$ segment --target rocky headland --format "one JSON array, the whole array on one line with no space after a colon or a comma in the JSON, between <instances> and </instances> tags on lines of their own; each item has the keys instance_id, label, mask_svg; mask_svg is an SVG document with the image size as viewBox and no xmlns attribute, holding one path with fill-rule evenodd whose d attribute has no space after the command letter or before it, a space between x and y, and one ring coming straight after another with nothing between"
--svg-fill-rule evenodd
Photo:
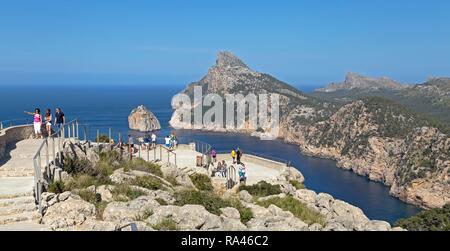
<instances>
[{"instance_id":1,"label":"rocky headland","mask_svg":"<svg viewBox=\"0 0 450 251\"><path fill-rule=\"evenodd\" d=\"M269 75L253 71L232 53L219 53L216 64L211 68L206 76L198 82L190 84L182 93L193 96L194 86L202 86L205 95L212 93L221 95L230 94L280 94L280 137L291 143L298 144L302 152L308 155L336 160L339 167L351 170L358 174L366 176L373 180L381 182L391 187L391 194L409 203L425 208L440 208L450 202L450 138L448 133L427 119L387 99L372 97L363 98L343 104L306 95L293 87ZM354 74L347 77L345 86L352 87L376 83L379 88L405 89L395 81L368 79ZM250 134L254 136L266 136L271 130L270 125L255 128L248 124L244 130L223 130L223 125L215 126L208 125L198 129L209 131L230 131ZM180 110L174 110L171 125L177 128L192 129L191 125L180 123ZM439 79L420 89L432 90L446 86L446 79Z\"/></svg>"},{"instance_id":2,"label":"rocky headland","mask_svg":"<svg viewBox=\"0 0 450 251\"><path fill-rule=\"evenodd\" d=\"M251 186L236 186L230 190L225 189L225 180L219 177L210 178L205 169L188 166L177 168L162 164L145 162L142 158L131 161L117 149L95 149L68 143L64 149L64 172L61 177L48 185L48 192L43 194L43 203L44 213L41 223L56 231L72 231L76 230L93 231L111 231L134 222L141 231L169 230L242 231L402 231L402 228L392 228L388 222L369 220L360 209L326 194L319 194L303 187L304 178L301 173L295 170L281 172L279 176L272 180Z\"/></svg>"}]
</instances>

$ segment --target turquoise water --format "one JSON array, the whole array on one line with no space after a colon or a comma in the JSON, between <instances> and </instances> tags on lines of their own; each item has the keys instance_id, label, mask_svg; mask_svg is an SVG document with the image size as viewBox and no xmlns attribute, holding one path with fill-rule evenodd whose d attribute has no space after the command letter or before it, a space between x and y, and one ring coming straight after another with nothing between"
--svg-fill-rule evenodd
<instances>
[{"instance_id":1,"label":"turquoise water","mask_svg":"<svg viewBox=\"0 0 450 251\"><path fill-rule=\"evenodd\" d=\"M136 136L141 134L128 130L127 118L131 110L142 103L152 110L160 120L163 128L157 135L161 138L171 132L168 126L172 111L170 105L171 97L182 90L184 86L163 85L155 86L100 86L94 87L78 86L68 86L63 88L54 86L28 87L24 86L16 87L2 87L0 94L0 120L13 119L26 117L23 110L32 111L36 106L42 109L61 107L68 118L80 118L82 122L90 125L91 137L93 137L98 127L104 135L108 133L108 127L112 127L113 133L116 138L119 131L124 135L130 133ZM334 161L308 157L301 154L297 146L288 144L281 141L262 141L256 138L244 135L182 131L176 131L181 143L188 143L194 139L204 141L209 143L219 150L227 151L234 147L240 147L245 151L268 155L288 160L305 175L307 187L318 192L326 192L337 198L361 208L369 218L391 222L416 214L420 210L389 195L389 188L348 171L337 168Z\"/></svg>"}]
</instances>

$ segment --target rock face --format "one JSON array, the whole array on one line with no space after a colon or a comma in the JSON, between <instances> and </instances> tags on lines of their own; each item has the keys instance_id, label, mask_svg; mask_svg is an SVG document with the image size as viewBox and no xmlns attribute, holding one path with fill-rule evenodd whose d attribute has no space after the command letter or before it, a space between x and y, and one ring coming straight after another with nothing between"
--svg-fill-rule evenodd
<instances>
[{"instance_id":1,"label":"rock face","mask_svg":"<svg viewBox=\"0 0 450 251\"><path fill-rule=\"evenodd\" d=\"M341 90L349 90L356 89L373 90L385 89L392 90L401 90L407 87L395 81L385 77L379 78L378 79L365 77L358 74L353 73L349 73L346 77L345 81L342 83L333 83L326 87L315 91L320 92L335 92Z\"/></svg>"},{"instance_id":2,"label":"rock face","mask_svg":"<svg viewBox=\"0 0 450 251\"><path fill-rule=\"evenodd\" d=\"M441 207L450 202L450 185L449 180L450 158L450 136L435 128L433 124L398 105L385 99L377 98L366 98L345 104L324 101L307 95L269 75L252 70L238 58L229 53L219 53L216 64L203 79L188 86L182 93L193 96L194 86L201 86L204 94L217 94L223 97L227 94L278 94L280 98L280 133L276 135L288 142L298 144L302 152L308 155L328 158L338 161L338 166L368 177L392 187L391 194L407 202L426 208ZM399 83L385 78L379 79L371 79L350 73L343 84L338 85L333 89L369 88L399 90L410 90ZM235 131L256 136L271 134L270 124L257 128L246 122L244 130L223 129L216 125L203 125L200 129L210 131ZM435 79L423 87L430 92L446 93L448 79ZM176 128L193 129L192 125L180 123L180 109L175 109L170 124Z\"/></svg>"},{"instance_id":3,"label":"rock face","mask_svg":"<svg viewBox=\"0 0 450 251\"><path fill-rule=\"evenodd\" d=\"M159 121L155 115L148 109L144 106L140 106L138 107L132 111L128 118L129 123L129 127L130 129L139 131L144 132L148 132L162 129Z\"/></svg>"}]
</instances>

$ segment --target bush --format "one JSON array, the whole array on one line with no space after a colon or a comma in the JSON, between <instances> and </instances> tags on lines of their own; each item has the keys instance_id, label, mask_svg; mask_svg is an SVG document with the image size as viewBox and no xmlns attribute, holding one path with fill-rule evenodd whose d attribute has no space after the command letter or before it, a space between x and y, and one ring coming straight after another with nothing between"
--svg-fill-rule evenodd
<instances>
[{"instance_id":1,"label":"bush","mask_svg":"<svg viewBox=\"0 0 450 251\"><path fill-rule=\"evenodd\" d=\"M105 135L99 135L98 139L97 137L96 140L97 141L100 143L110 143L110 139L109 136Z\"/></svg>"},{"instance_id":2,"label":"bush","mask_svg":"<svg viewBox=\"0 0 450 251\"><path fill-rule=\"evenodd\" d=\"M196 173L196 174L191 175L190 178L196 188L203 191L213 191L214 189L212 185L211 180L207 175L201 174Z\"/></svg>"},{"instance_id":3,"label":"bush","mask_svg":"<svg viewBox=\"0 0 450 251\"><path fill-rule=\"evenodd\" d=\"M55 182L51 182L48 187L48 192L58 194L62 193L66 191L67 191L65 183L61 181L57 181Z\"/></svg>"},{"instance_id":4,"label":"bush","mask_svg":"<svg viewBox=\"0 0 450 251\"><path fill-rule=\"evenodd\" d=\"M142 214L138 214L134 219L136 221L143 221L147 219L153 215L153 211L149 209L149 210L144 211Z\"/></svg>"},{"instance_id":5,"label":"bush","mask_svg":"<svg viewBox=\"0 0 450 251\"><path fill-rule=\"evenodd\" d=\"M92 204L95 204L101 202L101 197L100 195L95 193L91 191L85 190L81 190L77 192L77 196L78 194L83 200Z\"/></svg>"},{"instance_id":6,"label":"bush","mask_svg":"<svg viewBox=\"0 0 450 251\"><path fill-rule=\"evenodd\" d=\"M187 190L175 193L175 205L179 206L190 205L201 205L205 207L207 211L213 214L220 215L221 213L220 208L228 207L228 204L222 199L216 195L210 192L203 191Z\"/></svg>"},{"instance_id":7,"label":"bush","mask_svg":"<svg viewBox=\"0 0 450 251\"><path fill-rule=\"evenodd\" d=\"M212 192L206 191L184 190L175 194L175 205L179 206L190 205L200 205L204 206L206 210L213 214L218 215L222 214L220 208L224 208L231 207L236 208L240 212L241 218L241 222L245 224L253 218L253 214L251 209L244 207L239 200L225 200L221 198Z\"/></svg>"},{"instance_id":8,"label":"bush","mask_svg":"<svg viewBox=\"0 0 450 251\"><path fill-rule=\"evenodd\" d=\"M289 183L298 190L305 189L305 188L304 184L303 184L296 180L289 180Z\"/></svg>"},{"instance_id":9,"label":"bush","mask_svg":"<svg viewBox=\"0 0 450 251\"><path fill-rule=\"evenodd\" d=\"M448 204L441 209L434 209L422 212L418 214L407 219L403 219L398 221L395 226L404 228L410 231L450 231L450 204Z\"/></svg>"},{"instance_id":10,"label":"bush","mask_svg":"<svg viewBox=\"0 0 450 251\"><path fill-rule=\"evenodd\" d=\"M303 203L297 200L291 196L286 196L288 197L282 198L277 197L258 203L259 205L267 208L271 205L274 205L286 211L288 211L301 220L309 225L317 223L323 226L325 225L326 221L324 216L318 212L314 210L309 208Z\"/></svg>"},{"instance_id":11,"label":"bush","mask_svg":"<svg viewBox=\"0 0 450 251\"><path fill-rule=\"evenodd\" d=\"M281 188L279 185L273 185L268 183L264 181L262 181L258 183L258 184L250 186L241 186L239 187L239 191L243 191L244 190L248 191L251 195L258 197L265 197L273 195L277 195L282 193Z\"/></svg>"},{"instance_id":12,"label":"bush","mask_svg":"<svg viewBox=\"0 0 450 251\"><path fill-rule=\"evenodd\" d=\"M88 160L84 159L72 158L66 157L63 162L63 170L73 175L80 174L86 174L95 175L94 170L91 164Z\"/></svg>"},{"instance_id":13,"label":"bush","mask_svg":"<svg viewBox=\"0 0 450 251\"><path fill-rule=\"evenodd\" d=\"M113 198L116 201L127 202L131 200L133 200L145 195L145 193L137 189L131 187L130 185L123 184L117 186L112 190Z\"/></svg>"},{"instance_id":14,"label":"bush","mask_svg":"<svg viewBox=\"0 0 450 251\"><path fill-rule=\"evenodd\" d=\"M142 177L138 177L131 183L134 185L145 188L151 190L159 190L163 188L163 185L161 180L157 178L149 176L146 176Z\"/></svg>"},{"instance_id":15,"label":"bush","mask_svg":"<svg viewBox=\"0 0 450 251\"><path fill-rule=\"evenodd\" d=\"M171 218L168 218L161 221L161 222L156 225L152 226L155 230L162 231L174 231L178 230L176 222Z\"/></svg>"},{"instance_id":16,"label":"bush","mask_svg":"<svg viewBox=\"0 0 450 251\"><path fill-rule=\"evenodd\" d=\"M80 189L84 189L94 185L96 186L100 184L99 183L96 179L95 177L84 174L80 175L75 176L72 180L71 180L67 182L66 187L69 190Z\"/></svg>"},{"instance_id":17,"label":"bush","mask_svg":"<svg viewBox=\"0 0 450 251\"><path fill-rule=\"evenodd\" d=\"M134 158L133 160L129 161L127 161L124 165L124 170L135 170L152 173L153 174L160 177L164 176L161 170L161 166L157 164L148 162L143 159L139 158Z\"/></svg>"}]
</instances>

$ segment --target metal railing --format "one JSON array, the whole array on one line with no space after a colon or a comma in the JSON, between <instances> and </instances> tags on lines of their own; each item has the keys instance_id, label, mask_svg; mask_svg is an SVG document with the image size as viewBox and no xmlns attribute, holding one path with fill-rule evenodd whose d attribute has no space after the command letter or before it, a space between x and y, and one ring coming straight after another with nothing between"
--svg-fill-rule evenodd
<instances>
[{"instance_id":1,"label":"metal railing","mask_svg":"<svg viewBox=\"0 0 450 251\"><path fill-rule=\"evenodd\" d=\"M31 125L33 120L30 118L25 118L21 119L16 119L0 121L0 131L8 128L11 127L18 125Z\"/></svg>"},{"instance_id":2,"label":"metal railing","mask_svg":"<svg viewBox=\"0 0 450 251\"><path fill-rule=\"evenodd\" d=\"M233 189L236 184L238 184L237 172L235 167L232 165L227 168L226 179L226 185L227 189Z\"/></svg>"},{"instance_id":3,"label":"metal railing","mask_svg":"<svg viewBox=\"0 0 450 251\"><path fill-rule=\"evenodd\" d=\"M206 163L205 164L208 168L212 162L212 158L211 154L212 150L212 146L210 144L200 141L196 140L194 141L195 147L195 151L201 153L202 155L202 163Z\"/></svg>"},{"instance_id":4,"label":"metal railing","mask_svg":"<svg viewBox=\"0 0 450 251\"><path fill-rule=\"evenodd\" d=\"M43 141L37 150L35 155L33 158L34 173L35 191L35 198L38 205L40 215L44 214L43 213L41 197L45 181L51 179L51 171L50 169L51 165L56 165L61 164L62 160L62 153L63 145L66 139L70 141L79 141L79 124L77 119L76 119L64 125L51 135L43 140ZM42 166L42 158L45 158L45 164L46 165ZM43 175L42 171L43 168L45 171ZM67 132L67 138L65 137Z\"/></svg>"},{"instance_id":5,"label":"metal railing","mask_svg":"<svg viewBox=\"0 0 450 251\"><path fill-rule=\"evenodd\" d=\"M288 167L292 166L291 165L291 162L285 159L280 158L264 154L248 151L244 151L243 154L246 155L251 155L257 157L258 157L276 162L284 164ZM221 151L217 151L217 154L230 154L231 157L231 150L229 151L219 150Z\"/></svg>"}]
</instances>

